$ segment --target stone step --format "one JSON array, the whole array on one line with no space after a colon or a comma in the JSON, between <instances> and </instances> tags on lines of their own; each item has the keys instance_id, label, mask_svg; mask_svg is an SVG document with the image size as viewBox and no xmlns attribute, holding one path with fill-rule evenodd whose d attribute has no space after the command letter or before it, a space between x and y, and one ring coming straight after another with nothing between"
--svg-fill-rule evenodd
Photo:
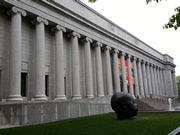
<instances>
[{"instance_id":1,"label":"stone step","mask_svg":"<svg viewBox=\"0 0 180 135\"><path fill-rule=\"evenodd\" d=\"M169 109L169 105L168 100L167 98L155 99L145 98L147 99L136 99L135 101L138 105L139 110L150 109L154 109L159 110L159 109L163 110L167 110ZM180 106L179 98L175 99L173 99L172 102L172 107L175 108L179 106Z\"/></svg>"}]
</instances>

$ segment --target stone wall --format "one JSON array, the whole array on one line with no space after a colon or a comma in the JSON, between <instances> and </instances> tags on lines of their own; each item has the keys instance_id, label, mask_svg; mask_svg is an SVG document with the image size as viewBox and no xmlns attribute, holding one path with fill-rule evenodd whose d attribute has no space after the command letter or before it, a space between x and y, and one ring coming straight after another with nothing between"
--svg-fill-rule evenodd
<instances>
[{"instance_id":1,"label":"stone wall","mask_svg":"<svg viewBox=\"0 0 180 135\"><path fill-rule=\"evenodd\" d=\"M109 97L104 97L102 98L98 98L91 100L79 100L73 101L75 100L63 101L59 101L39 102L34 102L14 103L10 103L12 102L6 103L0 103L0 125L23 125L36 124L54 121L72 118L79 117L87 116L112 112L112 110L110 104L106 102L109 102Z\"/></svg>"}]
</instances>

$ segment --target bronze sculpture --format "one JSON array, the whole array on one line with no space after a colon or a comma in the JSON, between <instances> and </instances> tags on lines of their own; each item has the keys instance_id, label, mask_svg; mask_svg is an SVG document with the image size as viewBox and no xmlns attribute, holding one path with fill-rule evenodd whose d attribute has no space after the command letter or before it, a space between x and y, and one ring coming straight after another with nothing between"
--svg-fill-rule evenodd
<instances>
[{"instance_id":1,"label":"bronze sculpture","mask_svg":"<svg viewBox=\"0 0 180 135\"><path fill-rule=\"evenodd\" d=\"M118 120L124 119L128 119L132 118L132 117L137 115L138 111L138 108L136 103L135 102L133 98L130 94L123 92L118 92L114 94L111 99L111 106L112 108L116 113Z\"/></svg>"}]
</instances>

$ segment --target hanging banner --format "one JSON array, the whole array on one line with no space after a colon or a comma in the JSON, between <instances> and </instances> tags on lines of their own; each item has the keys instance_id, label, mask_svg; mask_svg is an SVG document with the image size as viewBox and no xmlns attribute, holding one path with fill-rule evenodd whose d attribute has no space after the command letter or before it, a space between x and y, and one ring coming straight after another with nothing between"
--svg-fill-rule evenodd
<instances>
[{"instance_id":1,"label":"hanging banner","mask_svg":"<svg viewBox=\"0 0 180 135\"><path fill-rule=\"evenodd\" d=\"M125 66L126 76L127 86L129 86L129 80L128 67L127 60L125 60ZM118 58L119 71L120 79L121 83L122 81L122 65L121 60L122 59Z\"/></svg>"},{"instance_id":2,"label":"hanging banner","mask_svg":"<svg viewBox=\"0 0 180 135\"><path fill-rule=\"evenodd\" d=\"M125 62L125 66L126 76L127 86L129 86L129 79L128 68L128 64L126 59Z\"/></svg>"},{"instance_id":3,"label":"hanging banner","mask_svg":"<svg viewBox=\"0 0 180 135\"><path fill-rule=\"evenodd\" d=\"M119 71L119 75L122 75L121 63L121 59L119 57L118 59Z\"/></svg>"},{"instance_id":4,"label":"hanging banner","mask_svg":"<svg viewBox=\"0 0 180 135\"><path fill-rule=\"evenodd\" d=\"M132 75L133 85L135 85L135 81L134 74L134 69L133 62L131 62Z\"/></svg>"}]
</instances>

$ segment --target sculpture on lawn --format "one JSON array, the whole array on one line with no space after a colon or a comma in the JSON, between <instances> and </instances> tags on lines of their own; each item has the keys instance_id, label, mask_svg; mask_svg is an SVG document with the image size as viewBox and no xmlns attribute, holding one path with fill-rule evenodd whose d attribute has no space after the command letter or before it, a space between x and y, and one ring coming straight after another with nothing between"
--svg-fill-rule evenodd
<instances>
[{"instance_id":1,"label":"sculpture on lawn","mask_svg":"<svg viewBox=\"0 0 180 135\"><path fill-rule=\"evenodd\" d=\"M133 117L134 116L136 116L138 112L138 108L136 103L135 103L134 99L130 94L123 92L118 92L114 94L111 99L111 106L112 108L116 113L118 120L125 119L129 119Z\"/></svg>"}]
</instances>

